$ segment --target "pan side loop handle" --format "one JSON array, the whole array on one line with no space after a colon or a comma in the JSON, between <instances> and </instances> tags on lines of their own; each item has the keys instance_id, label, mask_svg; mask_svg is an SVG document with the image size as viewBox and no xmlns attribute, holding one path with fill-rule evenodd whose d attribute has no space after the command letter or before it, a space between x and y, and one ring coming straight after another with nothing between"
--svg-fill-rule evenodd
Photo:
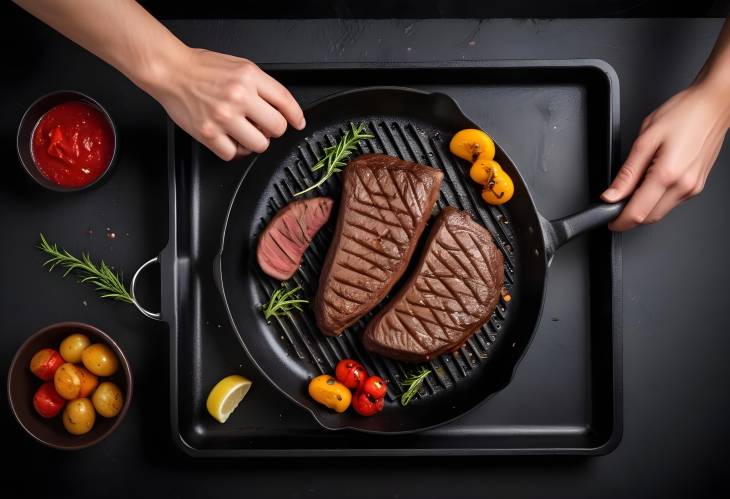
<instances>
[{"instance_id":1,"label":"pan side loop handle","mask_svg":"<svg viewBox=\"0 0 730 499\"><path fill-rule=\"evenodd\" d=\"M605 203L598 203L581 212L562 218L550 221L546 220L542 220L543 230L546 236L546 254L550 262L556 250L570 240L578 235L587 231L607 224L617 218L625 206L627 201L621 201L621 202L609 204Z\"/></svg>"},{"instance_id":2,"label":"pan side loop handle","mask_svg":"<svg viewBox=\"0 0 730 499\"><path fill-rule=\"evenodd\" d=\"M136 285L137 280L141 272L147 267L152 264L159 262L159 255L149 260L143 264L137 269L132 278L130 286L130 293L134 304L137 309L145 316L151 319L157 320L161 320L161 313L157 312L151 312L146 309L137 301L135 293Z\"/></svg>"}]
</instances>

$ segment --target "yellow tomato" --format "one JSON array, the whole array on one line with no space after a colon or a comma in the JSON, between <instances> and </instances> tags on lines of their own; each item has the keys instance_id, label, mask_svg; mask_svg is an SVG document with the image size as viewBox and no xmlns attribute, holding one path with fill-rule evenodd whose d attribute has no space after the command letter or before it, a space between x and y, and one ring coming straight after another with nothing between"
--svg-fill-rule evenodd
<instances>
[{"instance_id":1,"label":"yellow tomato","mask_svg":"<svg viewBox=\"0 0 730 499\"><path fill-rule=\"evenodd\" d=\"M76 398L79 396L81 389L81 377L77 367L70 363L64 363L56 371L54 375L54 386L58 394L66 400L71 400Z\"/></svg>"},{"instance_id":2,"label":"yellow tomato","mask_svg":"<svg viewBox=\"0 0 730 499\"><path fill-rule=\"evenodd\" d=\"M111 376L116 372L118 365L118 361L115 355L109 347L100 343L96 343L86 348L82 353L82 361L85 367L94 374L98 376Z\"/></svg>"},{"instance_id":3,"label":"yellow tomato","mask_svg":"<svg viewBox=\"0 0 730 499\"><path fill-rule=\"evenodd\" d=\"M90 344L89 338L82 334L77 333L69 336L62 341L60 345L59 351L61 355L66 362L75 363L81 362L82 353Z\"/></svg>"},{"instance_id":4,"label":"yellow tomato","mask_svg":"<svg viewBox=\"0 0 730 499\"><path fill-rule=\"evenodd\" d=\"M81 398L73 400L67 404L62 417L64 426L67 431L74 435L81 435L87 433L93 428L95 421L95 413L91 402L86 398Z\"/></svg>"},{"instance_id":5,"label":"yellow tomato","mask_svg":"<svg viewBox=\"0 0 730 499\"><path fill-rule=\"evenodd\" d=\"M495 145L492 139L486 133L481 130L475 129L464 129L455 134L450 143L450 151L455 155L468 161L475 162L480 156L486 160L490 160L494 158L495 152Z\"/></svg>"},{"instance_id":6,"label":"yellow tomato","mask_svg":"<svg viewBox=\"0 0 730 499\"><path fill-rule=\"evenodd\" d=\"M119 414L124 404L124 399L120 389L114 383L106 381L100 384L92 396L92 403L98 414L103 417L110 418Z\"/></svg>"}]
</instances>

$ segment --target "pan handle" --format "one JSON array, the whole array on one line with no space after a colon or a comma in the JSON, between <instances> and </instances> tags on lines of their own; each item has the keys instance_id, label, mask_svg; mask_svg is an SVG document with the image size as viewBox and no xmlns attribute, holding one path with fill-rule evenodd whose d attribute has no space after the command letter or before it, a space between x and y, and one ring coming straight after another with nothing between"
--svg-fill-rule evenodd
<instances>
[{"instance_id":1,"label":"pan handle","mask_svg":"<svg viewBox=\"0 0 730 499\"><path fill-rule=\"evenodd\" d=\"M550 221L542 219L543 229L546 236L546 255L550 262L556 250L571 239L582 233L594 228L605 225L614 220L621 212L626 204L626 200L621 202L609 204L605 203L598 203L581 212L562 218Z\"/></svg>"},{"instance_id":2,"label":"pan handle","mask_svg":"<svg viewBox=\"0 0 730 499\"><path fill-rule=\"evenodd\" d=\"M158 256L149 260L143 264L137 269L132 278L130 285L130 293L134 304L139 311L145 316L151 319L158 320L162 320L160 312L151 312L144 308L137 300L135 295L136 283L139 276L142 271L151 264L159 262L160 258Z\"/></svg>"}]
</instances>

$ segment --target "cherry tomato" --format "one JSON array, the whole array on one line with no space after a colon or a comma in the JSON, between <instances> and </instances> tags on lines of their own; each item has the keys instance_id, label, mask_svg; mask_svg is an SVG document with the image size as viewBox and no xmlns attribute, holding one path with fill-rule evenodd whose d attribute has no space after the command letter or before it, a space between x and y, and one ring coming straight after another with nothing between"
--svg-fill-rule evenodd
<instances>
[{"instance_id":1,"label":"cherry tomato","mask_svg":"<svg viewBox=\"0 0 730 499\"><path fill-rule=\"evenodd\" d=\"M93 405L89 399L85 398L79 398L69 402L64 411L62 418L63 424L67 431L74 435L81 435L89 432L93 427L95 422L96 416Z\"/></svg>"},{"instance_id":2,"label":"cherry tomato","mask_svg":"<svg viewBox=\"0 0 730 499\"><path fill-rule=\"evenodd\" d=\"M363 416L371 416L378 413L384 409L384 398L379 398L375 399L368 394L364 390L359 390L353 398L351 405L357 413Z\"/></svg>"},{"instance_id":3,"label":"cherry tomato","mask_svg":"<svg viewBox=\"0 0 730 499\"><path fill-rule=\"evenodd\" d=\"M81 357L83 365L92 373L97 376L110 376L114 374L118 367L118 361L113 351L105 344L97 343L91 345L83 350Z\"/></svg>"},{"instance_id":4,"label":"cherry tomato","mask_svg":"<svg viewBox=\"0 0 730 499\"><path fill-rule=\"evenodd\" d=\"M358 362L351 359L343 359L338 362L335 372L335 376L338 381L352 390L360 389L368 376L367 372L363 365Z\"/></svg>"},{"instance_id":5,"label":"cherry tomato","mask_svg":"<svg viewBox=\"0 0 730 499\"><path fill-rule=\"evenodd\" d=\"M369 395L374 399L378 399L384 397L387 391L387 383L381 377L373 375L367 378L362 386L362 390Z\"/></svg>"},{"instance_id":6,"label":"cherry tomato","mask_svg":"<svg viewBox=\"0 0 730 499\"><path fill-rule=\"evenodd\" d=\"M75 333L65 338L60 345L59 352L66 362L75 363L81 363L82 353L90 344L89 338L84 335L79 333Z\"/></svg>"},{"instance_id":7,"label":"cherry tomato","mask_svg":"<svg viewBox=\"0 0 730 499\"><path fill-rule=\"evenodd\" d=\"M100 384L98 388L94 392L91 400L95 410L101 417L110 418L115 416L120 413L124 404L124 398L119 388L112 382L107 381Z\"/></svg>"},{"instance_id":8,"label":"cherry tomato","mask_svg":"<svg viewBox=\"0 0 730 499\"><path fill-rule=\"evenodd\" d=\"M70 363L65 363L57 370L54 376L54 384L56 392L67 400L72 400L78 398L81 390L81 377L82 375L77 367Z\"/></svg>"},{"instance_id":9,"label":"cherry tomato","mask_svg":"<svg viewBox=\"0 0 730 499\"><path fill-rule=\"evenodd\" d=\"M53 382L47 381L40 386L33 397L33 405L37 413L44 418L53 418L62 410L66 402L55 390Z\"/></svg>"},{"instance_id":10,"label":"cherry tomato","mask_svg":"<svg viewBox=\"0 0 730 499\"><path fill-rule=\"evenodd\" d=\"M83 367L77 366L76 367L77 372L81 380L80 390L78 396L78 397L82 398L86 398L90 396L95 390L99 384L98 377Z\"/></svg>"},{"instance_id":11,"label":"cherry tomato","mask_svg":"<svg viewBox=\"0 0 730 499\"><path fill-rule=\"evenodd\" d=\"M52 379L56 371L64 362L63 358L61 356L57 351L50 348L45 348L35 353L32 358L30 364L31 372L44 381L48 381Z\"/></svg>"}]
</instances>

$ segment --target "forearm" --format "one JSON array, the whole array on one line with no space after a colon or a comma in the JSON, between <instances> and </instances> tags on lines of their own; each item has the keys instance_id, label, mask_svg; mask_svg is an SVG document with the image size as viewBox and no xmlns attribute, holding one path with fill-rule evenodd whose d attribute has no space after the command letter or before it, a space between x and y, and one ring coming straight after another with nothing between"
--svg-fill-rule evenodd
<instances>
[{"instance_id":1,"label":"forearm","mask_svg":"<svg viewBox=\"0 0 730 499\"><path fill-rule=\"evenodd\" d=\"M150 93L165 78L163 73L167 70L170 60L180 54L186 46L143 8L133 0L13 0L21 7L48 25L113 66L139 86Z\"/></svg>"},{"instance_id":2,"label":"forearm","mask_svg":"<svg viewBox=\"0 0 730 499\"><path fill-rule=\"evenodd\" d=\"M730 18L725 22L717 38L716 42L710 55L697 76L695 83L703 85L711 86L721 91L730 98Z\"/></svg>"}]
</instances>

